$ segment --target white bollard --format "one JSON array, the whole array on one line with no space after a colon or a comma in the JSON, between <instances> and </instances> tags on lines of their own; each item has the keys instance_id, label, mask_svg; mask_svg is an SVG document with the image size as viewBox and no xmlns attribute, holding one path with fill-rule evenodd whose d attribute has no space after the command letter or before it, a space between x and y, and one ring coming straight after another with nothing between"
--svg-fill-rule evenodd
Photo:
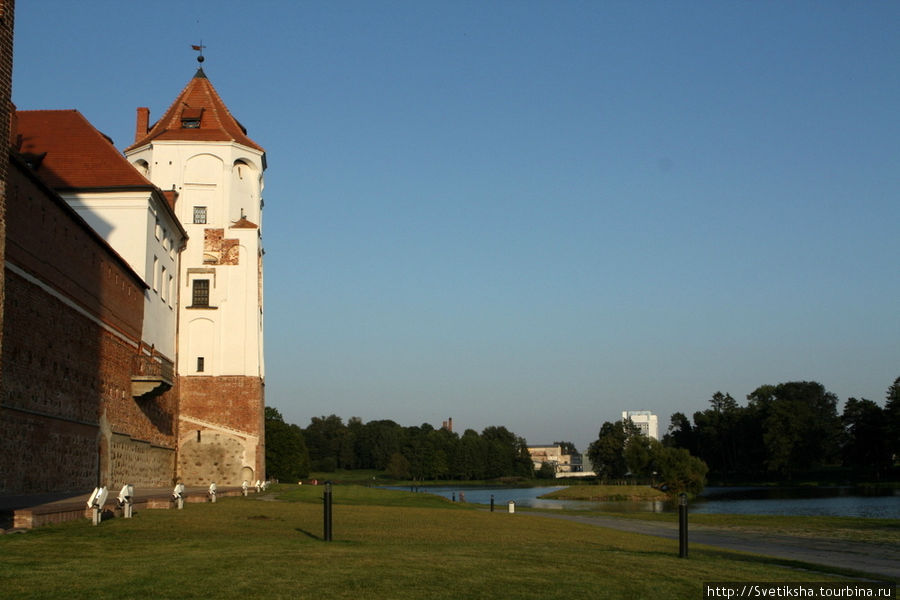
<instances>
[{"instance_id":1,"label":"white bollard","mask_svg":"<svg viewBox=\"0 0 900 600\"><path fill-rule=\"evenodd\" d=\"M183 509L184 501L184 493L185 489L183 483L177 483L173 491L172 499L175 503L178 510Z\"/></svg>"},{"instance_id":2,"label":"white bollard","mask_svg":"<svg viewBox=\"0 0 900 600\"><path fill-rule=\"evenodd\" d=\"M508 501L508 510L509 514L514 514L515 512L515 503L513 500L509 500L511 501Z\"/></svg>"},{"instance_id":3,"label":"white bollard","mask_svg":"<svg viewBox=\"0 0 900 600\"><path fill-rule=\"evenodd\" d=\"M105 504L108 493L108 489L104 486L96 488L92 493L87 502L87 506L92 509L92 524L95 526L99 525L102 519L102 511Z\"/></svg>"}]
</instances>

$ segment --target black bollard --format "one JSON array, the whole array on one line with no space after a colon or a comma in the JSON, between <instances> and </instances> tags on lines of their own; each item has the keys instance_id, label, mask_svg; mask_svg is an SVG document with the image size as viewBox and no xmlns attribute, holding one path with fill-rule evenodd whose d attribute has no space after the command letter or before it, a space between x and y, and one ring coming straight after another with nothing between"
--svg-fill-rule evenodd
<instances>
[{"instance_id":1,"label":"black bollard","mask_svg":"<svg viewBox=\"0 0 900 600\"><path fill-rule=\"evenodd\" d=\"M324 541L332 541L332 481L325 481L325 491L323 496L324 512Z\"/></svg>"},{"instance_id":2,"label":"black bollard","mask_svg":"<svg viewBox=\"0 0 900 600\"><path fill-rule=\"evenodd\" d=\"M679 558L687 558L688 554L688 527L687 504L687 494L682 492L679 496L679 504L678 508L679 520Z\"/></svg>"},{"instance_id":3,"label":"black bollard","mask_svg":"<svg viewBox=\"0 0 900 600\"><path fill-rule=\"evenodd\" d=\"M490 512L494 512L494 496L492 493L490 496Z\"/></svg>"},{"instance_id":4,"label":"black bollard","mask_svg":"<svg viewBox=\"0 0 900 600\"><path fill-rule=\"evenodd\" d=\"M452 500L455 504L456 500L456 494L454 491L452 494Z\"/></svg>"}]
</instances>

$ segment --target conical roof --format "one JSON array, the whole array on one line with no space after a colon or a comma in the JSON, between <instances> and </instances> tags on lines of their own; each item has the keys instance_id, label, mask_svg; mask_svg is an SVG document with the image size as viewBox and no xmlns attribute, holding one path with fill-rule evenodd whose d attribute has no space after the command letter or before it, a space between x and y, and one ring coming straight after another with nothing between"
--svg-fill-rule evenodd
<instances>
[{"instance_id":1,"label":"conical roof","mask_svg":"<svg viewBox=\"0 0 900 600\"><path fill-rule=\"evenodd\" d=\"M233 116L201 68L196 73L165 113L149 130L146 135L137 139L126 151L145 145L155 140L206 141L231 141L264 152L262 148L248 137L245 129Z\"/></svg>"}]
</instances>

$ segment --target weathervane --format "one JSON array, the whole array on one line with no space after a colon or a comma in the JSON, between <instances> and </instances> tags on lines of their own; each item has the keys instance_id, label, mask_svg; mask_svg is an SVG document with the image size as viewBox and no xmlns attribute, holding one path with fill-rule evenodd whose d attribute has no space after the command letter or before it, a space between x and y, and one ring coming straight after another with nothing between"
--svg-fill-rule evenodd
<instances>
[{"instance_id":1,"label":"weathervane","mask_svg":"<svg viewBox=\"0 0 900 600\"><path fill-rule=\"evenodd\" d=\"M191 46L194 51L198 51L199 53L197 60L200 63L204 62L205 59L203 55L203 50L206 46L202 45L202 39L200 45L193 45Z\"/></svg>"}]
</instances>

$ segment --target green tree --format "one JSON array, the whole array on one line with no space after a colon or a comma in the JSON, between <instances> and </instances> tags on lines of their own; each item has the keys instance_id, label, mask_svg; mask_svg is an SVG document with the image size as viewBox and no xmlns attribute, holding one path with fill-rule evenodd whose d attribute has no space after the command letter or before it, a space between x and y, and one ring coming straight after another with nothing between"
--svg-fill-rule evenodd
<instances>
[{"instance_id":1,"label":"green tree","mask_svg":"<svg viewBox=\"0 0 900 600\"><path fill-rule=\"evenodd\" d=\"M537 478L542 479L554 479L556 476L556 469L551 463L544 461L538 470L537 474Z\"/></svg>"},{"instance_id":2,"label":"green tree","mask_svg":"<svg viewBox=\"0 0 900 600\"><path fill-rule=\"evenodd\" d=\"M406 457L398 452L391 455L386 470L386 474L390 477L396 479L410 479L411 475L410 470L410 464Z\"/></svg>"},{"instance_id":3,"label":"green tree","mask_svg":"<svg viewBox=\"0 0 900 600\"><path fill-rule=\"evenodd\" d=\"M743 468L742 463L754 464L745 458L754 453L759 459L759 449L762 444L761 435L752 427L748 428L747 411L741 408L731 396L717 391L710 400L710 408L694 414L694 427L688 432L682 423L680 434L683 440L690 445L677 444L702 458L713 471L721 475L734 474Z\"/></svg>"},{"instance_id":4,"label":"green tree","mask_svg":"<svg viewBox=\"0 0 900 600\"><path fill-rule=\"evenodd\" d=\"M473 429L467 429L460 439L453 463L453 473L455 478L463 480L478 480L485 479L487 470L486 459L488 449L483 439Z\"/></svg>"},{"instance_id":5,"label":"green tree","mask_svg":"<svg viewBox=\"0 0 900 600\"><path fill-rule=\"evenodd\" d=\"M310 469L310 461L302 432L298 426L285 423L281 414L273 407L265 407L265 436L266 478L284 481L295 481L308 476Z\"/></svg>"},{"instance_id":6,"label":"green tree","mask_svg":"<svg viewBox=\"0 0 900 600\"><path fill-rule=\"evenodd\" d=\"M889 388L886 395L886 403L884 409L886 424L887 445L892 455L893 462L900 461L900 377L898 377Z\"/></svg>"},{"instance_id":7,"label":"green tree","mask_svg":"<svg viewBox=\"0 0 900 600\"><path fill-rule=\"evenodd\" d=\"M628 467L624 453L627 440L631 435L639 435L639 431L629 419L628 421L604 422L598 435L598 439L591 443L587 453L596 473L603 479L615 479L624 477L628 471Z\"/></svg>"},{"instance_id":8,"label":"green tree","mask_svg":"<svg viewBox=\"0 0 900 600\"><path fill-rule=\"evenodd\" d=\"M630 434L626 440L623 454L628 472L636 476L651 478L657 473L657 460L662 444L658 441L639 432Z\"/></svg>"},{"instance_id":9,"label":"green tree","mask_svg":"<svg viewBox=\"0 0 900 600\"><path fill-rule=\"evenodd\" d=\"M342 419L333 414L326 417L313 417L304 432L313 469L319 470L332 471L336 468L351 468L355 462L353 454L353 442L349 430L343 423Z\"/></svg>"},{"instance_id":10,"label":"green tree","mask_svg":"<svg viewBox=\"0 0 900 600\"><path fill-rule=\"evenodd\" d=\"M670 447L684 448L693 453L696 452L696 448L695 435L689 418L681 412L674 412L670 419L670 425L667 432L663 437L663 444Z\"/></svg>"},{"instance_id":11,"label":"green tree","mask_svg":"<svg viewBox=\"0 0 900 600\"><path fill-rule=\"evenodd\" d=\"M657 476L663 489L673 496L683 492L693 494L699 494L704 488L708 471L707 465L699 458L691 455L686 449L665 447L660 444L655 447L656 456L655 461L658 472Z\"/></svg>"},{"instance_id":12,"label":"green tree","mask_svg":"<svg viewBox=\"0 0 900 600\"><path fill-rule=\"evenodd\" d=\"M386 469L394 453L402 452L403 442L403 434L402 427L392 420L379 420L367 422L361 434L360 446L367 457L367 468Z\"/></svg>"},{"instance_id":13,"label":"green tree","mask_svg":"<svg viewBox=\"0 0 900 600\"><path fill-rule=\"evenodd\" d=\"M836 462L840 451L839 447L841 424L836 410L837 398L817 382L789 382L773 386L761 386L748 397L750 406L757 410L763 431L762 439L766 454L765 463L768 470L790 478L794 472Z\"/></svg>"},{"instance_id":14,"label":"green tree","mask_svg":"<svg viewBox=\"0 0 900 600\"><path fill-rule=\"evenodd\" d=\"M865 399L850 398L846 401L841 418L844 434L842 449L844 464L858 470L870 473L877 477L892 464L892 460L887 431L887 423L884 412L875 402Z\"/></svg>"},{"instance_id":15,"label":"green tree","mask_svg":"<svg viewBox=\"0 0 900 600\"><path fill-rule=\"evenodd\" d=\"M566 455L571 455L578 454L576 447L573 442L567 441L557 441L552 444L560 446L561 454Z\"/></svg>"}]
</instances>

